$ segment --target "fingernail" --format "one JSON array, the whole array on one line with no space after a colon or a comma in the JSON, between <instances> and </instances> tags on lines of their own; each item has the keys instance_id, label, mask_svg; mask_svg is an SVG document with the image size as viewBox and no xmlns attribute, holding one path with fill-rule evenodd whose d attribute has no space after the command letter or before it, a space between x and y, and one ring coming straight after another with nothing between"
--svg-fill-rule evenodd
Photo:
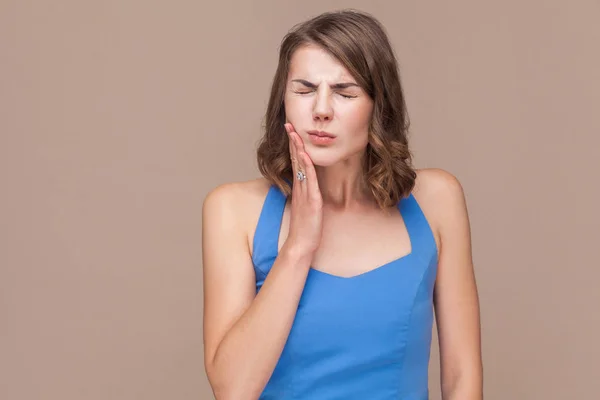
<instances>
[{"instance_id":1,"label":"fingernail","mask_svg":"<svg viewBox=\"0 0 600 400\"><path fill-rule=\"evenodd\" d=\"M288 126L287 123L284 123L284 127L287 133L289 134L290 131Z\"/></svg>"}]
</instances>

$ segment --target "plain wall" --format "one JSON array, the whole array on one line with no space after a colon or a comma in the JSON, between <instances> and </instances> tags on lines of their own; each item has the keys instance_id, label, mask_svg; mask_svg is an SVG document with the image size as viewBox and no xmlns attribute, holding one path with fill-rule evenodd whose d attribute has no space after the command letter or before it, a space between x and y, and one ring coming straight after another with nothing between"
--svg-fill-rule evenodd
<instances>
[{"instance_id":1,"label":"plain wall","mask_svg":"<svg viewBox=\"0 0 600 400\"><path fill-rule=\"evenodd\" d=\"M458 176L466 192L472 227L474 260L481 304L485 398L558 400L593 397L600 392L599 233L600 34L599 1L511 0L500 2L467 1L377 1L229 2L105 0L101 2L4 0L0 2L0 340L0 398L9 400L128 399L212 399L202 362L201 206L206 193L220 183L257 178L255 152L281 39L291 26L323 11L352 6L372 13L385 25L398 56L411 122L411 141L417 167L439 167ZM437 339L434 335L430 377L431 399L440 399Z\"/></svg>"}]
</instances>

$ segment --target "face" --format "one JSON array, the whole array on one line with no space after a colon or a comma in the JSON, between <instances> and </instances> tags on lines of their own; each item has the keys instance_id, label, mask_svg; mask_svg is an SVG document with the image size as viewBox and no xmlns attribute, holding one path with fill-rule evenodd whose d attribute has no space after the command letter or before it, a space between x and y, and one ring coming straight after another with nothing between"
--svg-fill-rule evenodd
<instances>
[{"instance_id":1,"label":"face","mask_svg":"<svg viewBox=\"0 0 600 400\"><path fill-rule=\"evenodd\" d=\"M342 64L320 47L311 45L299 48L292 54L284 101L287 121L291 123L304 142L306 151L316 166L330 166L340 162L361 158L367 146L369 127L374 103Z\"/></svg>"}]
</instances>

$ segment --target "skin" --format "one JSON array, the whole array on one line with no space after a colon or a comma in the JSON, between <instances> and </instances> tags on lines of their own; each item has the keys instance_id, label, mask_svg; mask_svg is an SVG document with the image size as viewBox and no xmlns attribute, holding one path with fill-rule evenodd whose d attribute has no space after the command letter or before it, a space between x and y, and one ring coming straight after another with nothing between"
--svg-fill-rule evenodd
<instances>
[{"instance_id":1,"label":"skin","mask_svg":"<svg viewBox=\"0 0 600 400\"><path fill-rule=\"evenodd\" d=\"M203 208L203 238L205 366L217 399L258 397L274 368L290 329L308 270L312 268L337 276L351 276L363 273L410 252L410 240L398 209L380 210L365 188L361 178L361 160L367 144L369 123L373 108L372 101L360 87L332 88L337 83L357 83L343 66L323 50L313 45L297 49L292 57L284 101L288 122L286 126L290 139L290 150L294 172L300 169L306 173L307 180L296 186L285 208L279 240L280 253L259 294L255 296L255 280L251 257L254 232L269 185L265 179L224 184L212 190L205 200ZM456 177L441 169L418 169L414 195L431 226L438 248L438 273L434 290L434 303L440 349L442 394L444 400L461 399L482 399L482 373L479 308L471 251L470 225L463 189ZM308 138L308 130L324 130L337 135L334 143L327 146L314 145Z\"/></svg>"}]
</instances>

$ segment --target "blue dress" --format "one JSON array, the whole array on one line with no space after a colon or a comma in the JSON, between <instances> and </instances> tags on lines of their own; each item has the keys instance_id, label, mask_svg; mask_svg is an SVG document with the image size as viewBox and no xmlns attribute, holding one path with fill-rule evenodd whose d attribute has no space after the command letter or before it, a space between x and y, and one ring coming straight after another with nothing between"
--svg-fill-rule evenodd
<instances>
[{"instance_id":1,"label":"blue dress","mask_svg":"<svg viewBox=\"0 0 600 400\"><path fill-rule=\"evenodd\" d=\"M411 194L401 200L398 205L411 241L411 250L409 254L364 273L351 277L341 277L310 268L290 333L277 365L259 399L264 400L398 400L428 400L428 371L433 319L433 291L438 261L436 243L431 229L415 197ZM286 198L274 184L269 190L261 211L253 243L253 260L256 276L256 289L258 293L278 254L278 239Z\"/></svg>"}]
</instances>

